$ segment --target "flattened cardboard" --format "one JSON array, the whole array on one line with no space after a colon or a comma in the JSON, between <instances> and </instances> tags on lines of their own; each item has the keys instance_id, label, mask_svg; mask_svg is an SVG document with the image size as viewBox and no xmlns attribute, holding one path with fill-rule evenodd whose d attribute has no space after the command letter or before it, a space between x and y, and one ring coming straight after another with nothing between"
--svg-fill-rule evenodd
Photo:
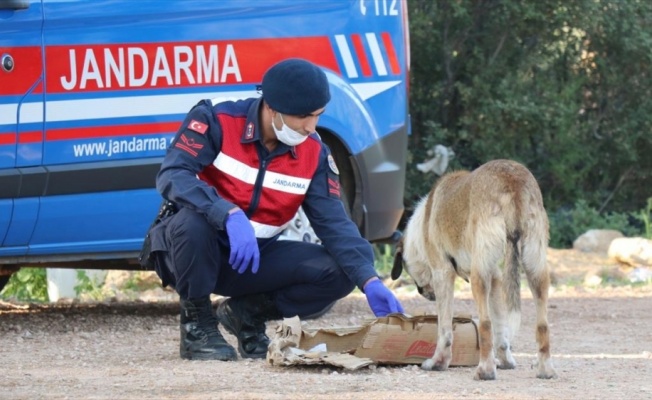
<instances>
[{"instance_id":1,"label":"flattened cardboard","mask_svg":"<svg viewBox=\"0 0 652 400\"><path fill-rule=\"evenodd\" d=\"M374 361L368 358L357 357L346 352L330 351L326 351L327 342L322 342L309 348L300 348L299 345L303 336L303 332L301 328L301 322L297 316L292 318L285 318L283 322L277 329L275 335L268 348L267 358L267 362L272 365L282 366L301 365L330 365L351 370L359 369L374 363ZM325 335L338 335L332 332ZM310 343L307 339L304 344Z\"/></svg>"},{"instance_id":2,"label":"flattened cardboard","mask_svg":"<svg viewBox=\"0 0 652 400\"><path fill-rule=\"evenodd\" d=\"M287 366L292 365L326 364L351 369L357 369L372 364L418 364L435 353L437 339L437 315L427 315L410 317L402 314L393 314L386 317L378 318L360 326L321 328L302 327L298 317L286 318L278 328L268 350L267 360L270 364ZM450 366L473 366L479 363L479 347L477 325L471 317L459 315L453 318L453 358Z\"/></svg>"},{"instance_id":3,"label":"flattened cardboard","mask_svg":"<svg viewBox=\"0 0 652 400\"><path fill-rule=\"evenodd\" d=\"M421 364L426 358L431 358L435 351L438 337L438 316L429 315L409 317L399 314L395 314L386 317L378 318L374 324L369 326L367 334L357 348L354 354L360 357L367 357L383 364ZM477 327L471 316L454 316L453 321L453 357L450 366L473 366L479 363L479 345Z\"/></svg>"}]
</instances>

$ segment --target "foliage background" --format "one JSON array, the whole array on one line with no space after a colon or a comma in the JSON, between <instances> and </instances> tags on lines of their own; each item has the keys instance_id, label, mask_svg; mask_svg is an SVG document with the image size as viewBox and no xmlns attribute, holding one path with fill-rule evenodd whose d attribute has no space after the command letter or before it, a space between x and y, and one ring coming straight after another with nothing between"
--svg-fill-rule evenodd
<instances>
[{"instance_id":1,"label":"foliage background","mask_svg":"<svg viewBox=\"0 0 652 400\"><path fill-rule=\"evenodd\" d=\"M456 154L450 169L473 169L492 159L508 158L523 162L539 181L550 218L552 247L570 247L576 237L592 227L617 229L627 235L640 234L652 238L652 41L652 0L400 0L408 1L411 51L410 106L413 133L410 138L407 182L405 195L406 211L400 230L417 200L428 192L437 177L432 172L425 178L414 166L430 157L425 152L437 143L451 147ZM42 299L47 298L45 269L26 268L13 275L2 297ZM389 245L376 245L377 269L389 272L394 250ZM83 279L78 289L85 293L97 294L98 288Z\"/></svg>"},{"instance_id":2,"label":"foliage background","mask_svg":"<svg viewBox=\"0 0 652 400\"><path fill-rule=\"evenodd\" d=\"M414 166L428 158L425 151L437 143L451 147L456 154L450 169L472 169L491 159L508 158L518 160L531 169L541 186L546 207L551 218L552 246L568 247L574 238L557 228L573 224L572 215L585 212L602 216L611 221L607 226L627 232L643 229L640 219L630 215L644 208L652 193L652 85L650 81L652 54L652 2L645 0L547 0L539 1L501 0L408 0L411 42L411 99L412 131L406 193L406 218L417 199L426 193L437 177L431 172L426 179Z\"/></svg>"}]
</instances>

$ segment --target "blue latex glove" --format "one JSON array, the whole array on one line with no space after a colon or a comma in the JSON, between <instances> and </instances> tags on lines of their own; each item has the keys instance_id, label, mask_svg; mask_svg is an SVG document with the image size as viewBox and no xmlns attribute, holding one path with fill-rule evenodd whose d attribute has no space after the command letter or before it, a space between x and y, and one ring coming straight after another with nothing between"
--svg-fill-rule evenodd
<instances>
[{"instance_id":1,"label":"blue latex glove","mask_svg":"<svg viewBox=\"0 0 652 400\"><path fill-rule=\"evenodd\" d=\"M227 217L226 224L226 230L229 238L230 248L230 255L229 262L234 270L241 274L245 272L251 263L251 270L254 274L258 272L260 255L257 240L255 236L254 230L248 218L242 210L238 210Z\"/></svg>"},{"instance_id":2,"label":"blue latex glove","mask_svg":"<svg viewBox=\"0 0 652 400\"><path fill-rule=\"evenodd\" d=\"M391 291L378 279L374 279L365 285L364 290L369 305L376 317L380 317L385 316L391 313L404 313L404 309Z\"/></svg>"}]
</instances>

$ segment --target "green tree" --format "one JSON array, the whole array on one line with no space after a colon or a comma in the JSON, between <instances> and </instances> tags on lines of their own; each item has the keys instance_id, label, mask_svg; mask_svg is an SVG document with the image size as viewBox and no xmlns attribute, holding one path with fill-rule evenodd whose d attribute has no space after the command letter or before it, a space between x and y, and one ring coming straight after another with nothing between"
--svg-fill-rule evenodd
<instances>
[{"instance_id":1,"label":"green tree","mask_svg":"<svg viewBox=\"0 0 652 400\"><path fill-rule=\"evenodd\" d=\"M641 210L652 193L652 104L650 70L652 66L652 1L553 0L526 2L518 0L482 0L430 1L410 0L411 56L411 109L413 129L406 201L408 211L416 199L425 194L436 177L425 178L413 166L427 158L426 150L436 143L451 146L457 155L451 168L472 169L491 159L512 158L528 166L540 183L548 212L573 207L580 199L603 213Z\"/></svg>"}]
</instances>

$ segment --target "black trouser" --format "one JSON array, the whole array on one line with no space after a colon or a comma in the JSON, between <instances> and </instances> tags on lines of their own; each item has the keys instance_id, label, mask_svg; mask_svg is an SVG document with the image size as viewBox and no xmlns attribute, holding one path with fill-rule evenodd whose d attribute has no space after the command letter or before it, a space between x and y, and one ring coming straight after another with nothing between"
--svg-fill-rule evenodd
<instances>
[{"instance_id":1,"label":"black trouser","mask_svg":"<svg viewBox=\"0 0 652 400\"><path fill-rule=\"evenodd\" d=\"M179 212L165 221L165 239L168 251L157 258L166 265L159 269L164 273L168 270L173 274L167 277L182 299L196 298L206 296L212 293L231 297L259 293L271 293L277 307L284 317L298 316L303 317L319 312L335 301L347 295L356 287L322 245L293 241L271 241L262 246L260 250L260 267L257 273L253 274L250 269L241 274L234 270L228 262L230 253L226 233L215 229L207 221L205 217L189 209L182 208Z\"/></svg>"}]
</instances>

